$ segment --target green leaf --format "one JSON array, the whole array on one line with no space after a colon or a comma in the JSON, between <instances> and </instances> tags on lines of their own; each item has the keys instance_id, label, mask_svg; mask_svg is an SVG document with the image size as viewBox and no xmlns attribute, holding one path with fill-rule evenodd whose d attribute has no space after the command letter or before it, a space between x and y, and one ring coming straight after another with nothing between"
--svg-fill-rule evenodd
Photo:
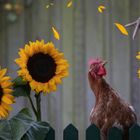
<instances>
[{"instance_id":1,"label":"green leaf","mask_svg":"<svg viewBox=\"0 0 140 140\"><path fill-rule=\"evenodd\" d=\"M35 122L37 123L33 123L35 124L31 126L31 127L27 132L22 138L21 140L44 140L46 136L49 131L47 129L47 134L45 130L44 132L44 128L46 128L46 125L49 125L45 122ZM39 131L36 130L39 129Z\"/></svg>"},{"instance_id":2,"label":"green leaf","mask_svg":"<svg viewBox=\"0 0 140 140\"><path fill-rule=\"evenodd\" d=\"M27 80L26 82L21 76L19 76L13 80L13 85L14 87L18 86L25 85L27 84Z\"/></svg>"},{"instance_id":3,"label":"green leaf","mask_svg":"<svg viewBox=\"0 0 140 140\"><path fill-rule=\"evenodd\" d=\"M29 85L30 84L25 84L27 85L22 85L14 87L13 90L13 96L17 97L21 96L25 96L25 97L30 95L31 89Z\"/></svg>"},{"instance_id":4,"label":"green leaf","mask_svg":"<svg viewBox=\"0 0 140 140\"><path fill-rule=\"evenodd\" d=\"M0 140L33 140L33 139L37 140L41 140L45 139L46 136L50 129L50 127L48 123L44 122L37 122L33 121L30 114L28 109L23 109L15 116L9 120L6 120L0 121Z\"/></svg>"}]
</instances>

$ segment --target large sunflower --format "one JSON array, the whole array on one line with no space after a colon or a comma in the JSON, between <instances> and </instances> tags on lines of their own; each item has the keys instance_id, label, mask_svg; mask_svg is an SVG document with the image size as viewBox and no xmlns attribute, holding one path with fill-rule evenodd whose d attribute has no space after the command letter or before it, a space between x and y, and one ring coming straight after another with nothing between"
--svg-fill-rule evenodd
<instances>
[{"instance_id":1,"label":"large sunflower","mask_svg":"<svg viewBox=\"0 0 140 140\"><path fill-rule=\"evenodd\" d=\"M14 101L14 97L11 95L12 91L11 86L12 86L12 82L8 81L10 80L10 77L6 76L5 75L7 70L5 69L0 69L0 119L2 118L6 118L8 116L9 112L11 109L11 105Z\"/></svg>"},{"instance_id":2,"label":"large sunflower","mask_svg":"<svg viewBox=\"0 0 140 140\"><path fill-rule=\"evenodd\" d=\"M25 47L24 49L20 49L19 54L20 57L14 61L19 65L20 68L18 72L18 75L23 77L23 79L29 82L31 89L37 92L37 93L41 92L48 93L56 90L56 88L57 84L61 83L61 79L66 76L68 75L68 63L66 59L64 59L63 53L61 53L55 48L53 43L51 42L45 44L44 41L38 41L34 42L29 42L29 44L25 45Z\"/></svg>"}]
</instances>

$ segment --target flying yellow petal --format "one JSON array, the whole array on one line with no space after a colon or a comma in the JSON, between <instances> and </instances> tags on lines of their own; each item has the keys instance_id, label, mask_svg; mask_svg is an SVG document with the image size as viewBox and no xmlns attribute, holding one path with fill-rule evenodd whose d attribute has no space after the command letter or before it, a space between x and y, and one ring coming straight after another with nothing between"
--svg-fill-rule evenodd
<instances>
[{"instance_id":1,"label":"flying yellow petal","mask_svg":"<svg viewBox=\"0 0 140 140\"><path fill-rule=\"evenodd\" d=\"M71 0L69 3L68 1L67 8L68 8L72 6L73 2Z\"/></svg>"},{"instance_id":2,"label":"flying yellow petal","mask_svg":"<svg viewBox=\"0 0 140 140\"><path fill-rule=\"evenodd\" d=\"M128 33L125 27L122 25L118 23L115 23L116 27L119 29L122 34L127 35L128 35Z\"/></svg>"},{"instance_id":3,"label":"flying yellow petal","mask_svg":"<svg viewBox=\"0 0 140 140\"><path fill-rule=\"evenodd\" d=\"M57 30L53 27L52 26L52 30L55 38L58 40L60 39L60 36Z\"/></svg>"},{"instance_id":4,"label":"flying yellow petal","mask_svg":"<svg viewBox=\"0 0 140 140\"><path fill-rule=\"evenodd\" d=\"M98 5L98 10L100 13L104 13L102 12L107 8L105 6L101 5L99 7Z\"/></svg>"},{"instance_id":5,"label":"flying yellow petal","mask_svg":"<svg viewBox=\"0 0 140 140\"><path fill-rule=\"evenodd\" d=\"M55 5L53 4L55 3L50 3L51 6Z\"/></svg>"},{"instance_id":6,"label":"flying yellow petal","mask_svg":"<svg viewBox=\"0 0 140 140\"><path fill-rule=\"evenodd\" d=\"M47 10L50 6L51 5L46 5Z\"/></svg>"},{"instance_id":7,"label":"flying yellow petal","mask_svg":"<svg viewBox=\"0 0 140 140\"><path fill-rule=\"evenodd\" d=\"M138 55L135 57L140 60L140 52L138 52Z\"/></svg>"}]
</instances>

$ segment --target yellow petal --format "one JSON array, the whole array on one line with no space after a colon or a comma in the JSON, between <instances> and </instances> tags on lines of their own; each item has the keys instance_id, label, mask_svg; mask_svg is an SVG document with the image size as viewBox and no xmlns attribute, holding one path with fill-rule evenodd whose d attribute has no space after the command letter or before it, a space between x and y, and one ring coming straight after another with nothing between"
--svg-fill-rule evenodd
<instances>
[{"instance_id":1,"label":"yellow petal","mask_svg":"<svg viewBox=\"0 0 140 140\"><path fill-rule=\"evenodd\" d=\"M55 77L54 78L56 84L61 84L62 82L61 78L57 76Z\"/></svg>"},{"instance_id":2,"label":"yellow petal","mask_svg":"<svg viewBox=\"0 0 140 140\"><path fill-rule=\"evenodd\" d=\"M12 86L12 82L9 82L5 81L7 82L2 82L1 84L2 88L6 88Z\"/></svg>"},{"instance_id":3,"label":"yellow petal","mask_svg":"<svg viewBox=\"0 0 140 140\"><path fill-rule=\"evenodd\" d=\"M106 7L102 5L101 5L99 7L98 5L98 10L101 14L106 8Z\"/></svg>"},{"instance_id":4,"label":"yellow petal","mask_svg":"<svg viewBox=\"0 0 140 140\"><path fill-rule=\"evenodd\" d=\"M125 27L122 25L118 23L115 23L116 27L119 29L122 34L127 35L128 35L128 33Z\"/></svg>"},{"instance_id":5,"label":"yellow petal","mask_svg":"<svg viewBox=\"0 0 140 140\"><path fill-rule=\"evenodd\" d=\"M3 92L6 94L10 94L14 91L11 89L10 89L6 88L8 89L3 89Z\"/></svg>"},{"instance_id":6,"label":"yellow petal","mask_svg":"<svg viewBox=\"0 0 140 140\"><path fill-rule=\"evenodd\" d=\"M140 54L138 53L139 54L135 57L138 59L140 59Z\"/></svg>"},{"instance_id":7,"label":"yellow petal","mask_svg":"<svg viewBox=\"0 0 140 140\"><path fill-rule=\"evenodd\" d=\"M6 76L1 79L0 80L2 82L11 80L12 79L8 76Z\"/></svg>"},{"instance_id":8,"label":"yellow petal","mask_svg":"<svg viewBox=\"0 0 140 140\"><path fill-rule=\"evenodd\" d=\"M2 107L9 111L13 110L11 109L13 108L9 105L3 102L2 103Z\"/></svg>"},{"instance_id":9,"label":"yellow petal","mask_svg":"<svg viewBox=\"0 0 140 140\"><path fill-rule=\"evenodd\" d=\"M0 118L6 117L5 116L5 115L1 109L0 111Z\"/></svg>"},{"instance_id":10,"label":"yellow petal","mask_svg":"<svg viewBox=\"0 0 140 140\"><path fill-rule=\"evenodd\" d=\"M6 96L3 96L2 99L3 102L7 104L12 104L14 102Z\"/></svg>"},{"instance_id":11,"label":"yellow petal","mask_svg":"<svg viewBox=\"0 0 140 140\"><path fill-rule=\"evenodd\" d=\"M55 38L58 40L60 39L60 36L57 30L53 27L52 26L52 30Z\"/></svg>"},{"instance_id":12,"label":"yellow petal","mask_svg":"<svg viewBox=\"0 0 140 140\"><path fill-rule=\"evenodd\" d=\"M47 10L50 6L51 5L46 5Z\"/></svg>"},{"instance_id":13,"label":"yellow petal","mask_svg":"<svg viewBox=\"0 0 140 140\"><path fill-rule=\"evenodd\" d=\"M5 118L6 117L8 116L8 110L5 110L1 105L0 109L3 113Z\"/></svg>"},{"instance_id":14,"label":"yellow petal","mask_svg":"<svg viewBox=\"0 0 140 140\"><path fill-rule=\"evenodd\" d=\"M67 8L68 8L72 6L73 2L71 0L69 3L68 1Z\"/></svg>"},{"instance_id":15,"label":"yellow petal","mask_svg":"<svg viewBox=\"0 0 140 140\"><path fill-rule=\"evenodd\" d=\"M51 6L55 5L53 4L55 3L50 3Z\"/></svg>"}]
</instances>

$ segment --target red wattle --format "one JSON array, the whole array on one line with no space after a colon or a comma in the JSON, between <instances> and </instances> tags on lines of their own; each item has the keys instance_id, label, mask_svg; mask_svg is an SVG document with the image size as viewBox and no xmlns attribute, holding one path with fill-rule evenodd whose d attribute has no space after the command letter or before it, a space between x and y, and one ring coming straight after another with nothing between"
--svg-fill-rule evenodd
<instances>
[{"instance_id":1,"label":"red wattle","mask_svg":"<svg viewBox=\"0 0 140 140\"><path fill-rule=\"evenodd\" d=\"M106 75L106 69L105 68L101 66L99 69L98 73L96 73L100 76L102 76Z\"/></svg>"}]
</instances>

